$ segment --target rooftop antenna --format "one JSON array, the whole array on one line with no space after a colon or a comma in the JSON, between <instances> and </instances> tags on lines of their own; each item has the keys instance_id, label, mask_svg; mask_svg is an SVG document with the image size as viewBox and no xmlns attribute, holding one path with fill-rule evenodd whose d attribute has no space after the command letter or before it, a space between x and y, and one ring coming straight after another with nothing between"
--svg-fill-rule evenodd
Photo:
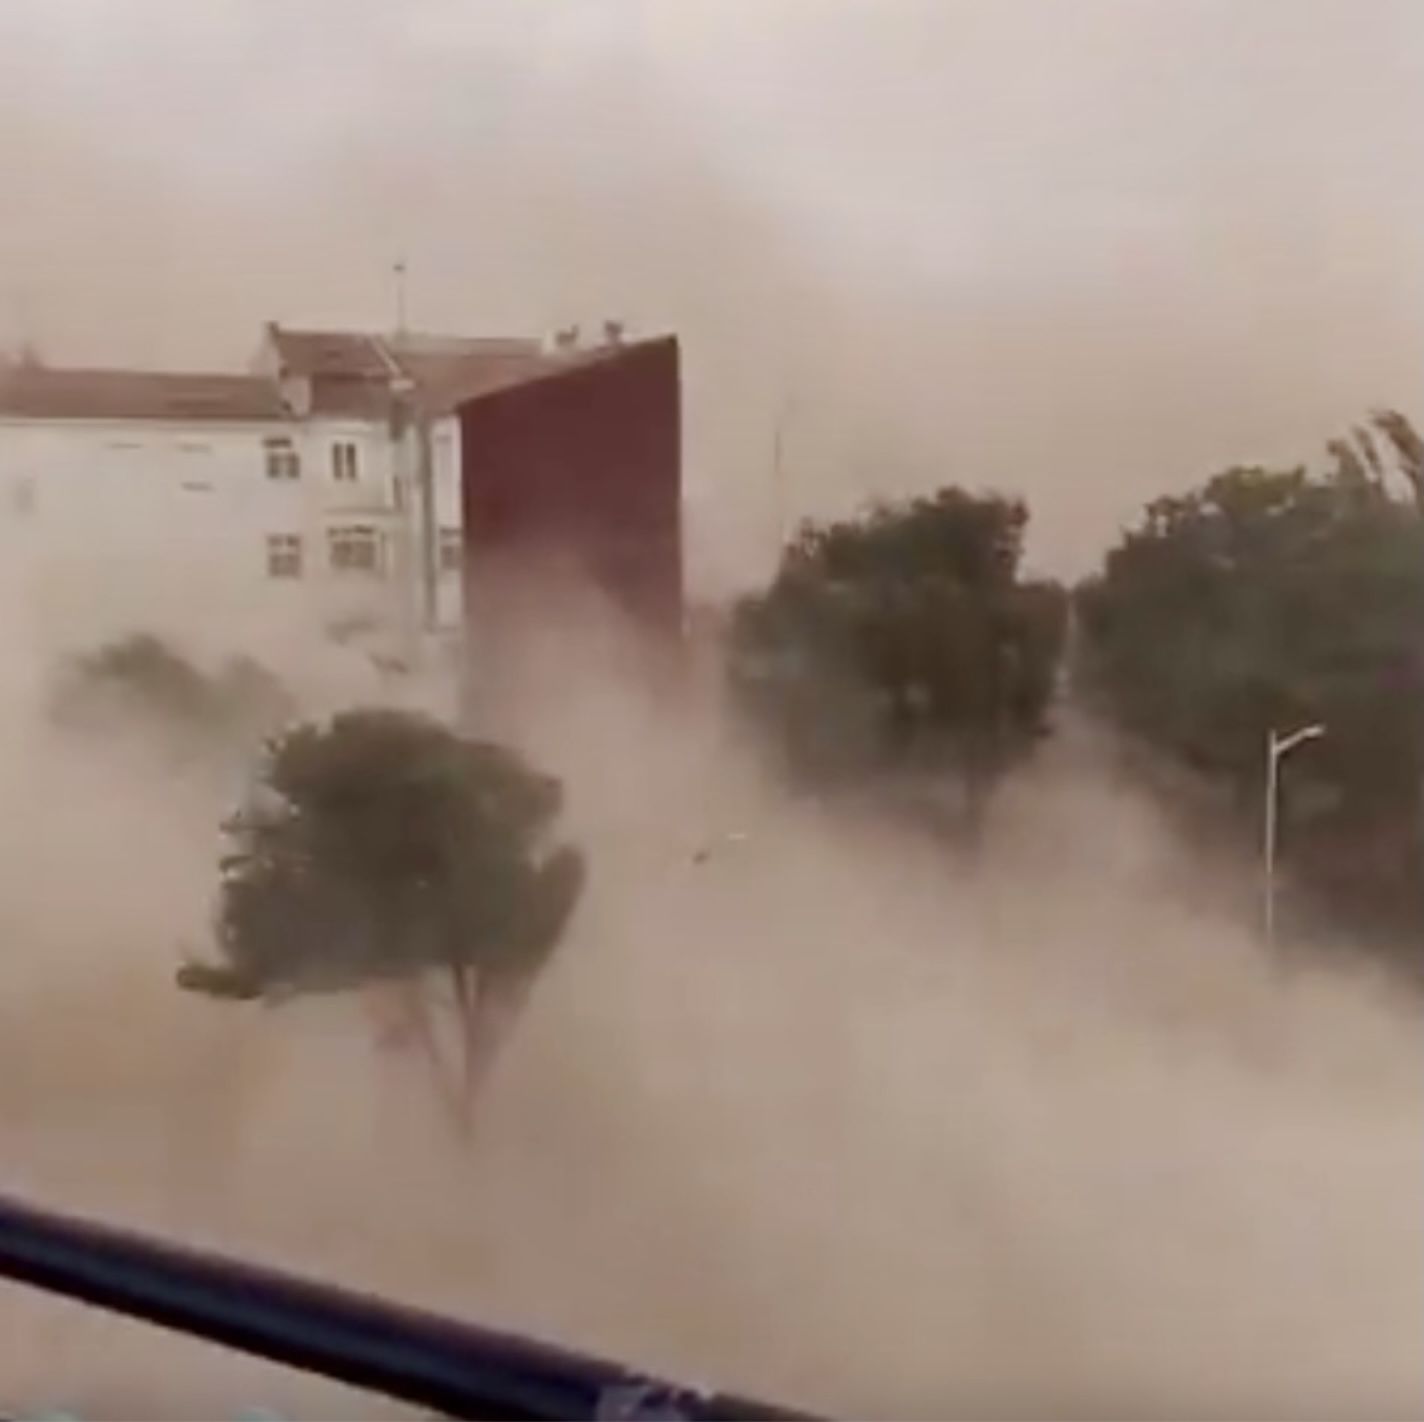
<instances>
[{"instance_id":1,"label":"rooftop antenna","mask_svg":"<svg viewBox=\"0 0 1424 1422\"><path fill-rule=\"evenodd\" d=\"M407 265L403 256L393 264L393 270L395 285L396 317L396 334L405 334L407 329L407 296L406 287Z\"/></svg>"},{"instance_id":2,"label":"rooftop antenna","mask_svg":"<svg viewBox=\"0 0 1424 1422\"><path fill-rule=\"evenodd\" d=\"M14 334L14 353L11 359L20 365L40 365L42 360L34 332L29 295L19 288L12 290L11 299Z\"/></svg>"},{"instance_id":3,"label":"rooftop antenna","mask_svg":"<svg viewBox=\"0 0 1424 1422\"><path fill-rule=\"evenodd\" d=\"M786 451L788 427L797 411L797 398L794 392L784 396L775 417L772 467L774 510L778 559L784 551L791 533L787 496L786 467Z\"/></svg>"}]
</instances>

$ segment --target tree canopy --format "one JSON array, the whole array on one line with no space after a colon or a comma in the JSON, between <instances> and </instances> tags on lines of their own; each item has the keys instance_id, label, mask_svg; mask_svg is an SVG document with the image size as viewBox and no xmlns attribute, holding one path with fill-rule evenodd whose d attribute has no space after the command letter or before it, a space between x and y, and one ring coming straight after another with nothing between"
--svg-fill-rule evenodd
<instances>
[{"instance_id":1,"label":"tree canopy","mask_svg":"<svg viewBox=\"0 0 1424 1422\"><path fill-rule=\"evenodd\" d=\"M50 709L57 723L68 728L109 731L126 723L160 730L168 742L187 748L197 744L253 743L291 717L296 705L285 686L272 672L249 656L233 656L214 674L207 673L162 638L149 633L138 633L112 641L67 661L55 683Z\"/></svg>"},{"instance_id":2,"label":"tree canopy","mask_svg":"<svg viewBox=\"0 0 1424 1422\"><path fill-rule=\"evenodd\" d=\"M217 963L189 963L179 971L180 986L221 998L278 1000L298 994L416 982L430 973L447 974L466 1027L467 1068L482 1011L498 994L521 994L553 951L577 902L585 875L580 852L547 844L562 801L561 785L503 746L461 737L434 720L404 711L358 710L340 714L325 724L300 724L273 743L254 800L230 820L216 915Z\"/></svg>"},{"instance_id":3,"label":"tree canopy","mask_svg":"<svg viewBox=\"0 0 1424 1422\"><path fill-rule=\"evenodd\" d=\"M1088 682L1123 722L1143 737L1236 788L1242 804L1254 805L1264 772L1267 731L1324 722L1329 733L1291 767L1290 783L1316 808L1296 813L1295 850L1336 897L1376 908L1418 901L1420 882L1419 814L1424 745L1424 449L1403 417L1386 412L1374 418L1392 460L1365 426L1330 445L1333 467L1316 477L1304 469L1232 468L1186 496L1158 499L1107 558L1102 574L1082 588L1078 599Z\"/></svg>"},{"instance_id":4,"label":"tree canopy","mask_svg":"<svg viewBox=\"0 0 1424 1422\"><path fill-rule=\"evenodd\" d=\"M955 766L974 784L990 779L1010 756L1041 733L1054 682L1064 627L1065 596L1055 585L1020 581L1019 569L1029 511L1021 501L947 488L930 497L876 507L859 519L804 527L785 551L776 579L764 593L741 601L732 621L732 678L741 700L778 736L792 769L818 777L853 775L909 764Z\"/></svg>"}]
</instances>

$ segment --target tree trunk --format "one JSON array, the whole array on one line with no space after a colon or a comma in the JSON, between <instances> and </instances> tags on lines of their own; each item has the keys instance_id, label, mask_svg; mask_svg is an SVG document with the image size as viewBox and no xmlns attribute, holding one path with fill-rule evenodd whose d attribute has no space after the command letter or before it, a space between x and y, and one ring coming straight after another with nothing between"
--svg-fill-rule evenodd
<instances>
[{"instance_id":1,"label":"tree trunk","mask_svg":"<svg viewBox=\"0 0 1424 1422\"><path fill-rule=\"evenodd\" d=\"M380 985L366 992L367 1007L375 1027L378 1047L397 1051L412 1047L420 1052L442 1110L459 1129L463 1128L466 1116L460 1085L440 1048L429 1007L419 981Z\"/></svg>"},{"instance_id":2,"label":"tree trunk","mask_svg":"<svg viewBox=\"0 0 1424 1422\"><path fill-rule=\"evenodd\" d=\"M965 848L972 854L979 850L985 837L991 798L998 780L997 746L985 736L971 736L963 754L961 765L964 810L963 831Z\"/></svg>"},{"instance_id":3,"label":"tree trunk","mask_svg":"<svg viewBox=\"0 0 1424 1422\"><path fill-rule=\"evenodd\" d=\"M399 1050L413 1043L418 1035L418 1018L422 1009L416 984L404 982L378 984L365 989L363 996L377 1047L386 1050Z\"/></svg>"},{"instance_id":4,"label":"tree trunk","mask_svg":"<svg viewBox=\"0 0 1424 1422\"><path fill-rule=\"evenodd\" d=\"M483 971L473 978L473 991L467 975L463 987L457 985L464 1032L464 1068L463 1101L467 1116L472 1112L477 1094L489 1077L499 1053L521 1016L533 986L534 974L493 976Z\"/></svg>"}]
</instances>

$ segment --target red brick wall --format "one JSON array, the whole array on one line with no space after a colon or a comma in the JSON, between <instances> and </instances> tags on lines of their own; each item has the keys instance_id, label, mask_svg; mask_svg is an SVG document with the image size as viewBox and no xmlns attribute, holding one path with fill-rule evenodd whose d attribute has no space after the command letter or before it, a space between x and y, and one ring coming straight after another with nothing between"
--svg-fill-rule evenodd
<instances>
[{"instance_id":1,"label":"red brick wall","mask_svg":"<svg viewBox=\"0 0 1424 1422\"><path fill-rule=\"evenodd\" d=\"M470 402L461 411L467 612L473 625L491 609L475 603L483 594L481 572L497 568L501 577L537 569L551 559L573 564L645 627L676 634L682 620L681 437L679 350L675 337L636 343L577 368Z\"/></svg>"}]
</instances>

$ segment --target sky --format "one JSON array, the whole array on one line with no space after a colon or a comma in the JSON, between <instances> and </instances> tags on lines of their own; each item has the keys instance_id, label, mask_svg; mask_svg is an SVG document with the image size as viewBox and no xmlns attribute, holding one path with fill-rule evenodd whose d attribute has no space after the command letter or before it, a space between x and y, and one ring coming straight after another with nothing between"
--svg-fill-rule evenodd
<instances>
[{"instance_id":1,"label":"sky","mask_svg":"<svg viewBox=\"0 0 1424 1422\"><path fill-rule=\"evenodd\" d=\"M786 526L951 482L1021 493L1032 503L1032 564L1063 576L1087 572L1144 501L1237 462L1315 460L1328 437L1378 403L1424 415L1424 7L1411 0L411 0L381 6L327 0L0 0L0 175L9 201L0 229L0 340L33 340L50 360L178 366L245 362L263 321L388 325L394 314L392 262L406 259L413 324L483 334L534 334L617 315L639 332L676 330L685 343L688 414L687 502L693 585L713 595L764 577Z\"/></svg>"}]
</instances>

